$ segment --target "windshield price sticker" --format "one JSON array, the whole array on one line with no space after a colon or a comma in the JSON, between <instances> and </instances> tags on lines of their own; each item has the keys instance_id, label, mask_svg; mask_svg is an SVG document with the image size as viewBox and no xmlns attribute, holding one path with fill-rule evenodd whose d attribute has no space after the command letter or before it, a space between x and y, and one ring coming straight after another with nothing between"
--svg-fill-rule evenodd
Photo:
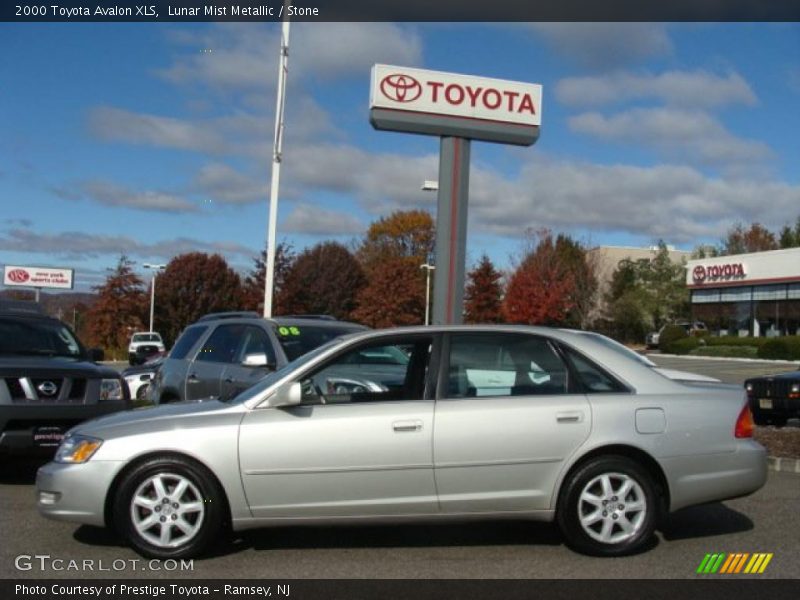
<instances>
[{"instance_id":1,"label":"windshield price sticker","mask_svg":"<svg viewBox=\"0 0 800 600\"><path fill-rule=\"evenodd\" d=\"M281 336L297 336L301 335L300 329L295 326L287 327L283 326L278 328L278 331Z\"/></svg>"}]
</instances>

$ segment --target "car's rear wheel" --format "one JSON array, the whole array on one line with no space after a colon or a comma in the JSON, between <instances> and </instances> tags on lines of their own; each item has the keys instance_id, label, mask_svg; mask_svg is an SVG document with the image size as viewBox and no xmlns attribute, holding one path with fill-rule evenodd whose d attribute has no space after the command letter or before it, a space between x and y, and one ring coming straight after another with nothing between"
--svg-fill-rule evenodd
<instances>
[{"instance_id":1,"label":"car's rear wheel","mask_svg":"<svg viewBox=\"0 0 800 600\"><path fill-rule=\"evenodd\" d=\"M657 521L659 504L655 486L649 473L637 463L623 456L606 456L592 459L572 473L564 485L557 510L557 521L569 545L580 552L601 556L619 556L639 551L652 537Z\"/></svg>"},{"instance_id":2,"label":"car's rear wheel","mask_svg":"<svg viewBox=\"0 0 800 600\"><path fill-rule=\"evenodd\" d=\"M191 461L181 458L161 457L151 459L137 466L124 477L116 493L113 511L115 526L141 555L154 558L185 558L197 555L218 535L224 519L222 493L217 482L205 468Z\"/></svg>"}]
</instances>

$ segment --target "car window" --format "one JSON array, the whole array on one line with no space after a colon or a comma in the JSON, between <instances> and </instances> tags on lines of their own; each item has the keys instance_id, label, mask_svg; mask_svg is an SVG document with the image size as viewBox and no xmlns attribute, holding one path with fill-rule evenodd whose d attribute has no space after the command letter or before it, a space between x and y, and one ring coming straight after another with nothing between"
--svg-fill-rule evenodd
<instances>
[{"instance_id":1,"label":"car window","mask_svg":"<svg viewBox=\"0 0 800 600\"><path fill-rule=\"evenodd\" d=\"M401 343L372 342L351 350L328 361L302 380L303 404L340 404L400 400L420 400L424 398L425 383L432 345L432 338L426 336Z\"/></svg>"},{"instance_id":2,"label":"car window","mask_svg":"<svg viewBox=\"0 0 800 600\"><path fill-rule=\"evenodd\" d=\"M276 325L275 333L288 360L291 361L308 352L340 336L362 330L363 328L351 325L338 326L334 325L321 326L300 324L302 325Z\"/></svg>"},{"instance_id":3,"label":"car window","mask_svg":"<svg viewBox=\"0 0 800 600\"><path fill-rule=\"evenodd\" d=\"M250 354L266 354L268 364L275 365L275 355L271 340L266 332L260 327L250 325L244 328L243 337L238 353L236 357L236 362L240 363L244 362L245 357Z\"/></svg>"},{"instance_id":4,"label":"car window","mask_svg":"<svg viewBox=\"0 0 800 600\"><path fill-rule=\"evenodd\" d=\"M448 381L444 397L453 398L478 397L503 397L567 393L567 369L549 342L544 338L521 334L455 334L451 336Z\"/></svg>"},{"instance_id":5,"label":"car window","mask_svg":"<svg viewBox=\"0 0 800 600\"><path fill-rule=\"evenodd\" d=\"M194 360L205 362L230 363L234 362L237 357L237 352L244 337L245 330L246 326L241 324L224 324L218 326L206 340L203 344Z\"/></svg>"},{"instance_id":6,"label":"car window","mask_svg":"<svg viewBox=\"0 0 800 600\"><path fill-rule=\"evenodd\" d=\"M206 326L192 326L184 330L184 331L178 339L175 344L169 355L169 358L174 359L184 359L188 354L202 335L206 332L207 328Z\"/></svg>"},{"instance_id":7,"label":"car window","mask_svg":"<svg viewBox=\"0 0 800 600\"><path fill-rule=\"evenodd\" d=\"M17 354L51 356L63 356L75 358L82 356L82 348L77 340L68 328L59 322L41 319L22 319L10 318L0 320L0 354Z\"/></svg>"},{"instance_id":8,"label":"car window","mask_svg":"<svg viewBox=\"0 0 800 600\"><path fill-rule=\"evenodd\" d=\"M581 354L569 348L563 348L572 364L580 382L583 386L585 392L590 393L613 393L628 392L627 388L621 383Z\"/></svg>"}]
</instances>

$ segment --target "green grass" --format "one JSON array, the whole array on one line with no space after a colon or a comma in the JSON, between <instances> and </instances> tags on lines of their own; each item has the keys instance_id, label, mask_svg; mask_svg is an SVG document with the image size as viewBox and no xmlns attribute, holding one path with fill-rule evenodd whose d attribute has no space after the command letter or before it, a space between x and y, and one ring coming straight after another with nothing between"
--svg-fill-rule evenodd
<instances>
[{"instance_id":1,"label":"green grass","mask_svg":"<svg viewBox=\"0 0 800 600\"><path fill-rule=\"evenodd\" d=\"M719 345L721 346L711 346L699 347L689 352L689 355L696 356L720 357L735 358L756 358L758 355L758 348L755 346L747 346L743 345L731 346Z\"/></svg>"}]
</instances>

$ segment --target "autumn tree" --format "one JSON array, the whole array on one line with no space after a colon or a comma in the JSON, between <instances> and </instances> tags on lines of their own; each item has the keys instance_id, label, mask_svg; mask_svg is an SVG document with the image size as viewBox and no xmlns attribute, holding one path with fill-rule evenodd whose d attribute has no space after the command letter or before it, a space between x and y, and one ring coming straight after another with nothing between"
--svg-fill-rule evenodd
<instances>
[{"instance_id":1,"label":"autumn tree","mask_svg":"<svg viewBox=\"0 0 800 600\"><path fill-rule=\"evenodd\" d=\"M555 325L564 323L574 306L576 277L563 257L557 250L555 241L550 230L542 230L533 236L529 248L509 280L503 305L503 312L506 320L513 323Z\"/></svg>"},{"instance_id":2,"label":"autumn tree","mask_svg":"<svg viewBox=\"0 0 800 600\"><path fill-rule=\"evenodd\" d=\"M340 243L328 241L316 245L300 253L286 272L284 281L280 291L277 295L282 312L276 314L324 314L333 316L339 319L348 319L356 306L356 297L366 281L362 268L351 252Z\"/></svg>"},{"instance_id":3,"label":"autumn tree","mask_svg":"<svg viewBox=\"0 0 800 600\"><path fill-rule=\"evenodd\" d=\"M410 210L408 211L396 211L390 215L372 223L366 232L365 237L357 252L358 257L367 272L387 259L401 257L414 258L418 265L430 261L433 251L435 239L435 230L433 218L429 212L422 210Z\"/></svg>"},{"instance_id":4,"label":"autumn tree","mask_svg":"<svg viewBox=\"0 0 800 600\"><path fill-rule=\"evenodd\" d=\"M89 345L101 347L115 355L123 353L133 331L143 329L148 308L147 297L142 279L133 271L134 262L123 254L114 268L108 269L109 273L103 284L92 288L97 295L96 301L86 312L85 320L86 332L86 339Z\"/></svg>"},{"instance_id":5,"label":"autumn tree","mask_svg":"<svg viewBox=\"0 0 800 600\"><path fill-rule=\"evenodd\" d=\"M721 242L719 253L721 255L731 255L774 250L779 248L775 235L759 223L753 223L748 229L741 223L737 223L728 232L727 236Z\"/></svg>"},{"instance_id":6,"label":"autumn tree","mask_svg":"<svg viewBox=\"0 0 800 600\"><path fill-rule=\"evenodd\" d=\"M598 284L596 260L588 253L584 245L565 234L558 234L555 243L555 251L559 261L575 282L566 301L569 306L564 324L570 327L582 329L588 327L590 315L595 306L595 301L597 296Z\"/></svg>"},{"instance_id":7,"label":"autumn tree","mask_svg":"<svg viewBox=\"0 0 800 600\"><path fill-rule=\"evenodd\" d=\"M464 299L465 323L496 323L502 321L502 273L497 270L488 256L484 253L476 266L468 273Z\"/></svg>"},{"instance_id":8,"label":"autumn tree","mask_svg":"<svg viewBox=\"0 0 800 600\"><path fill-rule=\"evenodd\" d=\"M374 328L408 325L422 324L424 317L424 277L419 268L418 258L412 257L391 257L381 261L380 266L373 268L367 284L358 295L357 300L358 306L352 314L352 319Z\"/></svg>"},{"instance_id":9,"label":"autumn tree","mask_svg":"<svg viewBox=\"0 0 800 600\"><path fill-rule=\"evenodd\" d=\"M253 268L246 276L243 283L243 308L261 313L263 312L266 271L266 249L259 256L253 258ZM282 242L276 245L273 285L273 314L285 314L280 303L281 292L284 286L286 276L296 257L292 245L286 242Z\"/></svg>"},{"instance_id":10,"label":"autumn tree","mask_svg":"<svg viewBox=\"0 0 800 600\"><path fill-rule=\"evenodd\" d=\"M224 258L218 254L210 255L198 252L192 252L174 257L158 277L155 314L156 329L162 334L169 346L173 343L183 328L207 313L242 309L242 284L239 275L229 267Z\"/></svg>"}]
</instances>

